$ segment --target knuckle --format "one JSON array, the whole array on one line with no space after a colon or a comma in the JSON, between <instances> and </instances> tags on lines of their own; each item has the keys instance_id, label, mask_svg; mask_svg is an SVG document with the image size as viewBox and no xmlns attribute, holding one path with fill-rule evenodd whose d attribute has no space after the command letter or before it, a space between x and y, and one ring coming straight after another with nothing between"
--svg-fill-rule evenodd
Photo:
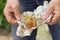
<instances>
[{"instance_id":1,"label":"knuckle","mask_svg":"<svg viewBox=\"0 0 60 40\"><path fill-rule=\"evenodd\" d=\"M9 19L8 22L9 23L10 23Z\"/></svg>"},{"instance_id":2,"label":"knuckle","mask_svg":"<svg viewBox=\"0 0 60 40\"><path fill-rule=\"evenodd\" d=\"M15 6L13 6L13 9L17 9L17 7Z\"/></svg>"},{"instance_id":3,"label":"knuckle","mask_svg":"<svg viewBox=\"0 0 60 40\"><path fill-rule=\"evenodd\" d=\"M7 10L6 6L3 11L4 15L5 14Z\"/></svg>"},{"instance_id":4,"label":"knuckle","mask_svg":"<svg viewBox=\"0 0 60 40\"><path fill-rule=\"evenodd\" d=\"M54 25L54 23L53 23L49 25Z\"/></svg>"},{"instance_id":5,"label":"knuckle","mask_svg":"<svg viewBox=\"0 0 60 40\"><path fill-rule=\"evenodd\" d=\"M12 21L7 19L8 23L12 23L10 22Z\"/></svg>"},{"instance_id":6,"label":"knuckle","mask_svg":"<svg viewBox=\"0 0 60 40\"><path fill-rule=\"evenodd\" d=\"M12 24L12 22L8 21L8 23Z\"/></svg>"},{"instance_id":7,"label":"knuckle","mask_svg":"<svg viewBox=\"0 0 60 40\"><path fill-rule=\"evenodd\" d=\"M18 3L17 5L12 5L13 10L14 9L17 9L19 7Z\"/></svg>"},{"instance_id":8,"label":"knuckle","mask_svg":"<svg viewBox=\"0 0 60 40\"><path fill-rule=\"evenodd\" d=\"M60 14L57 14L58 19L60 16Z\"/></svg>"},{"instance_id":9,"label":"knuckle","mask_svg":"<svg viewBox=\"0 0 60 40\"><path fill-rule=\"evenodd\" d=\"M4 9L3 14L6 15L6 10L5 11Z\"/></svg>"},{"instance_id":10,"label":"knuckle","mask_svg":"<svg viewBox=\"0 0 60 40\"><path fill-rule=\"evenodd\" d=\"M6 12L5 8L3 12L5 13Z\"/></svg>"},{"instance_id":11,"label":"knuckle","mask_svg":"<svg viewBox=\"0 0 60 40\"><path fill-rule=\"evenodd\" d=\"M3 12L5 12L6 9L4 8Z\"/></svg>"},{"instance_id":12,"label":"knuckle","mask_svg":"<svg viewBox=\"0 0 60 40\"><path fill-rule=\"evenodd\" d=\"M13 8L16 8L18 6L16 5L12 5Z\"/></svg>"},{"instance_id":13,"label":"knuckle","mask_svg":"<svg viewBox=\"0 0 60 40\"><path fill-rule=\"evenodd\" d=\"M51 25L51 26L55 24L53 23L48 24Z\"/></svg>"}]
</instances>

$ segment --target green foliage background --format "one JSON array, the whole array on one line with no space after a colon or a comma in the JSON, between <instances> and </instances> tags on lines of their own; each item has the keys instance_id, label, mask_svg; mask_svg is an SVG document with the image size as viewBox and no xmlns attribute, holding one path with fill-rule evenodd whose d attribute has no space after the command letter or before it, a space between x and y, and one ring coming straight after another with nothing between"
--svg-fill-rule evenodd
<instances>
[{"instance_id":1,"label":"green foliage background","mask_svg":"<svg viewBox=\"0 0 60 40\"><path fill-rule=\"evenodd\" d=\"M10 31L10 25L7 21L3 14L4 7L6 3L6 0L0 0L0 29L1 29L5 30Z\"/></svg>"}]
</instances>

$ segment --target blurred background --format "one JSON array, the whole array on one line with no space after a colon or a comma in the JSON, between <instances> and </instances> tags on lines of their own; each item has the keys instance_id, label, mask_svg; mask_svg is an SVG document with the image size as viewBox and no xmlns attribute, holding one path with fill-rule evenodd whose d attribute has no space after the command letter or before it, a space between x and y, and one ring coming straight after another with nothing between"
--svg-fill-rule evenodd
<instances>
[{"instance_id":1,"label":"blurred background","mask_svg":"<svg viewBox=\"0 0 60 40\"><path fill-rule=\"evenodd\" d=\"M11 28L9 23L7 21L3 14L4 7L6 3L6 0L0 0L0 40L12 40L11 32ZM46 28L48 27L45 25L44 25L39 28L37 29L41 31L38 31L36 39L37 37L37 40L51 40L51 36L49 30L48 32ZM45 28L45 26L46 26L46 27Z\"/></svg>"},{"instance_id":2,"label":"blurred background","mask_svg":"<svg viewBox=\"0 0 60 40\"><path fill-rule=\"evenodd\" d=\"M10 27L10 25L5 18L3 14L4 7L6 3L6 0L0 0L0 40L9 40L11 39ZM9 39L9 38L10 38L10 39Z\"/></svg>"},{"instance_id":3,"label":"blurred background","mask_svg":"<svg viewBox=\"0 0 60 40\"><path fill-rule=\"evenodd\" d=\"M3 14L4 7L6 3L6 0L0 0L0 32L4 31L8 31L9 33L10 29L10 25L6 20Z\"/></svg>"}]
</instances>

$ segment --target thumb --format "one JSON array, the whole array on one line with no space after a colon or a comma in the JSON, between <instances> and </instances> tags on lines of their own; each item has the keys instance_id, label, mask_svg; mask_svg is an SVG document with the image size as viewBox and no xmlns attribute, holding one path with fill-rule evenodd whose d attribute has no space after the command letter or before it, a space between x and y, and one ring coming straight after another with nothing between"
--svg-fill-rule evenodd
<instances>
[{"instance_id":1,"label":"thumb","mask_svg":"<svg viewBox=\"0 0 60 40\"><path fill-rule=\"evenodd\" d=\"M16 17L16 20L20 20L20 12L19 7L17 7L13 9L15 17Z\"/></svg>"},{"instance_id":2,"label":"thumb","mask_svg":"<svg viewBox=\"0 0 60 40\"><path fill-rule=\"evenodd\" d=\"M54 5L53 1L51 1L48 6L48 7L45 12L45 13L42 18L44 20L46 20L50 15L53 11L54 9Z\"/></svg>"}]
</instances>

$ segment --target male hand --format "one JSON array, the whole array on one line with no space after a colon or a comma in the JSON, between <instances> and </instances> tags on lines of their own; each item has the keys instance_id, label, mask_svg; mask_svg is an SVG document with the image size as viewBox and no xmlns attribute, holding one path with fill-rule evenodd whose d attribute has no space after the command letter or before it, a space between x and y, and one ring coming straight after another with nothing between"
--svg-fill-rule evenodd
<instances>
[{"instance_id":1,"label":"male hand","mask_svg":"<svg viewBox=\"0 0 60 40\"><path fill-rule=\"evenodd\" d=\"M50 16L52 14L54 14L52 19L51 20L51 21L47 24L52 25L59 21L60 20L59 16L60 18L60 0L51 0L46 11L44 17L43 15L43 20L44 20Z\"/></svg>"},{"instance_id":2,"label":"male hand","mask_svg":"<svg viewBox=\"0 0 60 40\"><path fill-rule=\"evenodd\" d=\"M5 6L4 10L4 14L6 18L9 23L14 24L16 23L16 20L20 20L20 12L19 7L20 9L19 1L17 0L7 0L6 6Z\"/></svg>"}]
</instances>

